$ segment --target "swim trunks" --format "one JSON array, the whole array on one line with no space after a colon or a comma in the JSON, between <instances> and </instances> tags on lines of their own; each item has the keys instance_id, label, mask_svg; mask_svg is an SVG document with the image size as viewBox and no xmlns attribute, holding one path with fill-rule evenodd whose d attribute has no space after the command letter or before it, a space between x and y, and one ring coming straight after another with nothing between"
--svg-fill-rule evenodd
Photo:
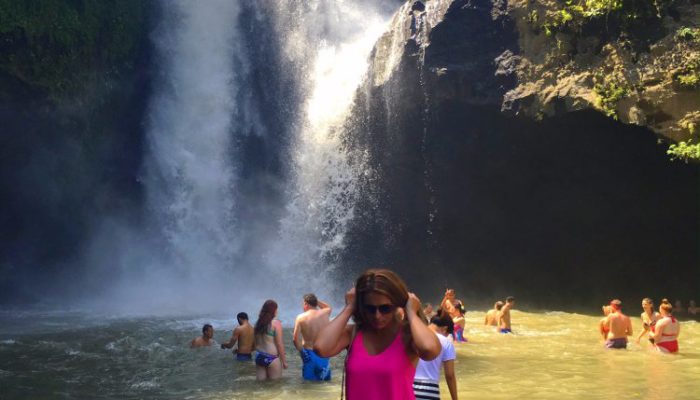
<instances>
[{"instance_id":1,"label":"swim trunks","mask_svg":"<svg viewBox=\"0 0 700 400\"><path fill-rule=\"evenodd\" d=\"M511 333L512 333L512 330L509 328L501 328L499 331L499 332L504 334Z\"/></svg>"},{"instance_id":2,"label":"swim trunks","mask_svg":"<svg viewBox=\"0 0 700 400\"><path fill-rule=\"evenodd\" d=\"M677 340L671 340L673 341L669 341L658 343L656 343L656 346L662 348L666 350L670 353L674 353L678 352L679 349Z\"/></svg>"},{"instance_id":3,"label":"swim trunks","mask_svg":"<svg viewBox=\"0 0 700 400\"><path fill-rule=\"evenodd\" d=\"M257 351L255 362L258 365L264 367L268 367L272 362L278 358L278 356L263 352L259 351Z\"/></svg>"},{"instance_id":4,"label":"swim trunks","mask_svg":"<svg viewBox=\"0 0 700 400\"><path fill-rule=\"evenodd\" d=\"M302 377L306 380L323 381L327 381L331 379L331 372L329 358L324 358L317 355L313 350L304 348L300 351L300 355L303 362Z\"/></svg>"},{"instance_id":5,"label":"swim trunks","mask_svg":"<svg viewBox=\"0 0 700 400\"><path fill-rule=\"evenodd\" d=\"M609 349L626 349L627 345L627 338L622 337L624 338L620 338L608 339L605 343L605 347Z\"/></svg>"},{"instance_id":6,"label":"swim trunks","mask_svg":"<svg viewBox=\"0 0 700 400\"><path fill-rule=\"evenodd\" d=\"M251 361L252 359L252 355L249 353L236 353L236 360L239 361Z\"/></svg>"}]
</instances>

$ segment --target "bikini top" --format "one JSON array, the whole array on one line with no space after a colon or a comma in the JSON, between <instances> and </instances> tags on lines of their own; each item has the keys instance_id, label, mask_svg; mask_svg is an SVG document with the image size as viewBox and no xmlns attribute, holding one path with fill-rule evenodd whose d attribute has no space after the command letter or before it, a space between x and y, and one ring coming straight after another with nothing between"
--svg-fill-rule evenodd
<instances>
[{"instance_id":1,"label":"bikini top","mask_svg":"<svg viewBox=\"0 0 700 400\"><path fill-rule=\"evenodd\" d=\"M663 317L665 318L670 318L672 324L675 324L677 320L673 316ZM677 336L678 334L679 333L670 334L662 333L662 336Z\"/></svg>"}]
</instances>

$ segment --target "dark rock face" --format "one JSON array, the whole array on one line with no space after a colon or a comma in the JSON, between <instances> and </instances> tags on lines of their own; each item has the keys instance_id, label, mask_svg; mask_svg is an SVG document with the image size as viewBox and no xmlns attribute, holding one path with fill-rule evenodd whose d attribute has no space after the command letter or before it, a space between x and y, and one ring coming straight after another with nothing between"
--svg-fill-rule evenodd
<instances>
[{"instance_id":1,"label":"dark rock face","mask_svg":"<svg viewBox=\"0 0 700 400\"><path fill-rule=\"evenodd\" d=\"M513 26L496 1L454 1L440 23L432 28L424 54L410 40L390 77L376 87L370 83L359 94L347 140L349 148L369 154L369 170L346 255L349 268L360 269L371 264L395 267L419 290L437 294L443 284L459 288L465 297L502 296L512 292L532 305L576 307L588 301L605 301L609 296L658 297L673 293L686 297L697 292L700 234L698 230L700 177L697 166L669 162L654 134L643 128L623 125L592 111L568 113L539 122L501 113L503 94L513 86L512 72L518 48Z\"/></svg>"},{"instance_id":2,"label":"dark rock face","mask_svg":"<svg viewBox=\"0 0 700 400\"><path fill-rule=\"evenodd\" d=\"M0 207L3 211L0 217L0 302L30 300L21 291L25 284L49 281L76 257L89 237L90 225L96 215L133 217L141 198L141 188L138 181L143 139L142 121L150 88L149 53L145 51L135 57L133 69L110 82L111 88L88 88L80 97L58 104L44 94L6 75L0 76L0 120L3 124L2 132L3 154L0 158Z\"/></svg>"}]
</instances>

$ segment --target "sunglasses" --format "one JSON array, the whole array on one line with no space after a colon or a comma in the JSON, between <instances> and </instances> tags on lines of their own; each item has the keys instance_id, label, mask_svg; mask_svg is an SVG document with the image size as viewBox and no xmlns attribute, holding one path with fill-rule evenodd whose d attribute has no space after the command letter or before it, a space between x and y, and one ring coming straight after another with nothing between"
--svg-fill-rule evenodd
<instances>
[{"instance_id":1,"label":"sunglasses","mask_svg":"<svg viewBox=\"0 0 700 400\"><path fill-rule=\"evenodd\" d=\"M388 314L395 310L396 306L389 304L383 304L378 306L372 305L364 305L364 310L369 314L374 314L378 311L382 314Z\"/></svg>"}]
</instances>

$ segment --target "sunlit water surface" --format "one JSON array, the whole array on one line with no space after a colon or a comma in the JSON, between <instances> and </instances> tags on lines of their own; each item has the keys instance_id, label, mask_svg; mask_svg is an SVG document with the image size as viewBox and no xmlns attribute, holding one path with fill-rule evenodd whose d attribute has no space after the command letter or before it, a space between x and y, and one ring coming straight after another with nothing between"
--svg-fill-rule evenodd
<instances>
[{"instance_id":1,"label":"sunlit water surface","mask_svg":"<svg viewBox=\"0 0 700 400\"><path fill-rule=\"evenodd\" d=\"M190 340L197 335L203 323L211 322L216 329L215 338L219 343L230 338L233 321L224 319L99 317L67 313L36 313L0 312L0 399L38 398L89 399L335 399L339 398L342 357L334 358L333 383L303 383L300 378L300 360L292 350L290 332L284 332L289 355L289 368L281 381L261 383L255 381L253 364L234 362L230 352L217 347L195 350L187 348ZM513 317L515 335L500 335L482 325L483 312L469 312L467 334L470 343L458 345L457 373L460 398L465 399L690 399L700 399L700 328L695 321L683 322L679 356L667 356L651 351L647 343L632 343L629 349L621 351L604 350L596 330L598 317L559 312L531 313L515 311ZM448 392L443 381L441 390L445 399ZM634 318L634 329L640 329L639 318Z\"/></svg>"}]
</instances>

